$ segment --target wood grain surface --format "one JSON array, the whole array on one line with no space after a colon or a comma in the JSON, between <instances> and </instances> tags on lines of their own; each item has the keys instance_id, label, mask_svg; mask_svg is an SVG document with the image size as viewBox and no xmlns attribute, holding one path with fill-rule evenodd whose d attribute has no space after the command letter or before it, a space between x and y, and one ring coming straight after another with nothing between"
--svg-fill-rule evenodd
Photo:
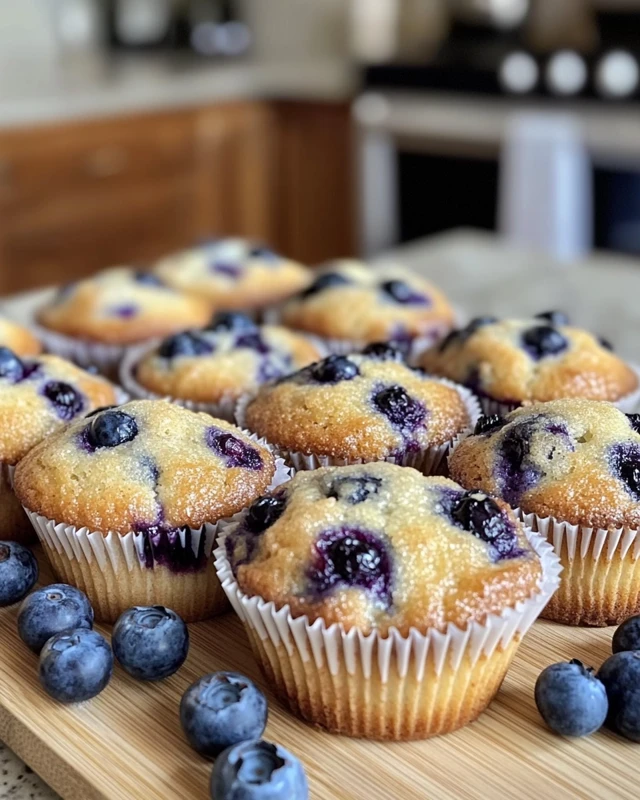
<instances>
[{"instance_id":1,"label":"wood grain surface","mask_svg":"<svg viewBox=\"0 0 640 800\"><path fill-rule=\"evenodd\" d=\"M292 717L270 693L255 665L243 630L232 614L210 622L190 626L191 646L188 660L178 674L159 684L138 683L117 667L109 687L97 698L79 706L65 707L54 702L41 690L37 676L37 658L20 641L16 632L17 607L0 610L0 737L67 800L207 800L211 765L190 749L183 738L178 717L179 698L190 683L205 673L222 668L240 670L258 681L270 697L270 717L265 737L283 744L301 758L309 775L312 800L491 800L585 798L601 800L638 797L638 747L605 731L580 741L563 740L544 729L533 702L533 687L538 671L551 662L576 657L597 667L609 655L612 629L573 629L539 621L526 638L496 700L477 722L454 734L422 742L390 744L351 740L313 729ZM43 566L43 582L50 576ZM108 636L108 627L98 627Z\"/></svg>"}]
</instances>

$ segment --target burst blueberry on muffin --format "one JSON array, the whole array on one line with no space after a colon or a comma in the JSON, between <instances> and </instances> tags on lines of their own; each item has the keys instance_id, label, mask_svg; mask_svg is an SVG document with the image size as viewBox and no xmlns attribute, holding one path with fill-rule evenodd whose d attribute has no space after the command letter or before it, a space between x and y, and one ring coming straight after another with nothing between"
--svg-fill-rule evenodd
<instances>
[{"instance_id":1,"label":"burst blueberry on muffin","mask_svg":"<svg viewBox=\"0 0 640 800\"><path fill-rule=\"evenodd\" d=\"M311 273L307 268L278 254L266 247L245 240L234 238L209 240L194 248L168 256L157 264L155 272L163 281L179 290L207 299L212 307L224 309L244 309L261 308L290 296L305 287L311 281Z\"/></svg>"},{"instance_id":2,"label":"burst blueberry on muffin","mask_svg":"<svg viewBox=\"0 0 640 800\"><path fill-rule=\"evenodd\" d=\"M32 528L10 487L7 468L14 465L42 440L71 421L99 407L114 404L116 400L113 386L105 380L91 375L70 363L51 355L42 355L35 358L21 358L6 347L0 346L0 463L3 468L0 480L0 539L29 541L34 538Z\"/></svg>"},{"instance_id":3,"label":"burst blueberry on muffin","mask_svg":"<svg viewBox=\"0 0 640 800\"><path fill-rule=\"evenodd\" d=\"M208 328L175 334L144 354L142 358L127 371L135 373L135 381L146 391L178 400L204 404L220 404L230 400L230 409L241 395L255 391L262 383L279 378L315 361L321 356L319 350L305 337L278 326L259 326L240 312L219 313ZM123 371L123 380L129 389L127 376Z\"/></svg>"},{"instance_id":4,"label":"burst blueberry on muffin","mask_svg":"<svg viewBox=\"0 0 640 800\"><path fill-rule=\"evenodd\" d=\"M574 624L614 624L640 610L640 540L636 531L640 528L640 416L625 414L611 404L581 399L566 399L532 405L512 412L502 419L498 416L481 418L475 435L462 442L454 451L449 462L452 476L464 486L497 494L526 514L525 519L553 542L564 565L560 589L545 612L545 616Z\"/></svg>"},{"instance_id":5,"label":"burst blueberry on muffin","mask_svg":"<svg viewBox=\"0 0 640 800\"><path fill-rule=\"evenodd\" d=\"M139 400L80 419L36 446L19 464L15 473L15 491L32 518L58 579L77 586L87 593L100 620L115 620L124 609L137 605L166 605L188 620L203 618L220 608L222 596L209 560L214 532L203 526L235 514L268 489L275 472L273 455L232 425L205 414L197 414L164 401ZM60 542L73 542L71 549Z\"/></svg>"},{"instance_id":6,"label":"burst blueberry on muffin","mask_svg":"<svg viewBox=\"0 0 640 800\"><path fill-rule=\"evenodd\" d=\"M193 327L205 325L209 317L208 305L202 301L175 291L152 274L124 267L118 267L103 271L90 278L62 287L50 303L38 311L37 320L45 328L78 340L109 345L128 345Z\"/></svg>"},{"instance_id":7,"label":"burst blueberry on muffin","mask_svg":"<svg viewBox=\"0 0 640 800\"><path fill-rule=\"evenodd\" d=\"M240 422L272 443L299 469L305 467L306 455L314 457L313 466L327 458L347 462L391 459L416 466L425 467L424 471L433 472L440 466L450 443L471 426L472 398L464 396L454 387L430 378L399 361L393 348L387 348L385 355L377 345L372 350L348 356L333 355L274 383L263 386L244 409Z\"/></svg>"},{"instance_id":8,"label":"burst blueberry on muffin","mask_svg":"<svg viewBox=\"0 0 640 800\"><path fill-rule=\"evenodd\" d=\"M499 646L473 660L469 645L493 617L541 599L544 565L509 506L480 492L467 492L449 479L423 476L415 470L382 463L303 471L271 496L256 501L236 524L228 528L216 562L224 585L247 626L254 651L265 672L292 708L304 717L335 732L378 738L420 738L456 729L478 716L497 690L524 630L516 625ZM246 598L261 598L260 614L275 613L287 606L293 620L289 622L297 647L287 648L260 635L243 609ZM438 668L434 636L448 632L457 625L457 657L443 658ZM318 620L324 626L341 625L332 657L324 664L327 655L318 636ZM361 654L354 633L375 637ZM430 649L415 643L415 636L431 639ZM369 656L374 667L369 675L360 662ZM394 648L382 649L384 641L394 641ZM300 647L303 632L310 642ZM320 654L309 645L314 639ZM409 649L399 646L399 636Z\"/></svg>"},{"instance_id":9,"label":"burst blueberry on muffin","mask_svg":"<svg viewBox=\"0 0 640 800\"><path fill-rule=\"evenodd\" d=\"M452 309L443 294L430 283L414 273L400 266L391 265L376 267L353 261L339 261L328 265L316 278L314 282L297 297L289 301L282 310L282 320L286 325L331 339L345 340L355 345L390 340L409 341L420 337L439 338L452 328L454 318Z\"/></svg>"},{"instance_id":10,"label":"burst blueberry on muffin","mask_svg":"<svg viewBox=\"0 0 640 800\"><path fill-rule=\"evenodd\" d=\"M612 352L609 345L586 331L569 326L566 316L557 312L549 312L527 321L512 319L500 321L493 317L476 318L464 329L453 332L436 347L424 353L421 364L426 370L466 385L488 402L486 410L493 410L492 401L513 408L527 402L546 401L569 397L579 397L596 400L620 401L638 389L638 378L633 370Z\"/></svg>"},{"instance_id":11,"label":"burst blueberry on muffin","mask_svg":"<svg viewBox=\"0 0 640 800\"><path fill-rule=\"evenodd\" d=\"M42 349L41 344L31 331L21 325L0 316L0 346L8 348L19 356L33 356L39 354Z\"/></svg>"}]
</instances>

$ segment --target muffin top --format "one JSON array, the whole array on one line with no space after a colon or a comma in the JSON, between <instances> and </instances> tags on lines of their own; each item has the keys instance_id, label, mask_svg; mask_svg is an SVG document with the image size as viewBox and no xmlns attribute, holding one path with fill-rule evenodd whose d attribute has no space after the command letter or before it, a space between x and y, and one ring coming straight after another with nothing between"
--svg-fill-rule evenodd
<instances>
[{"instance_id":1,"label":"muffin top","mask_svg":"<svg viewBox=\"0 0 640 800\"><path fill-rule=\"evenodd\" d=\"M446 444L470 425L470 419L464 401L456 389L428 377L404 364L393 347L373 345L360 354L345 356L333 355L272 384L262 387L246 409L246 425L283 449L331 456L337 458L372 460L394 457L401 458L409 452Z\"/></svg>"},{"instance_id":2,"label":"muffin top","mask_svg":"<svg viewBox=\"0 0 640 800\"><path fill-rule=\"evenodd\" d=\"M157 276L125 267L116 267L101 272L90 278L62 287L52 301L38 311L37 319L43 326L69 336L106 344L125 345L176 332L187 328L206 324L210 312L207 304L201 300L178 292L163 283Z\"/></svg>"},{"instance_id":3,"label":"muffin top","mask_svg":"<svg viewBox=\"0 0 640 800\"><path fill-rule=\"evenodd\" d=\"M175 334L144 355L136 367L136 378L143 387L159 395L199 402L216 402L226 398L236 398L245 393L255 391L262 383L283 376L320 358L319 350L307 339L282 327L272 326L259 326L240 312L219 313L208 328Z\"/></svg>"},{"instance_id":4,"label":"muffin top","mask_svg":"<svg viewBox=\"0 0 640 800\"><path fill-rule=\"evenodd\" d=\"M536 404L513 411L504 418L496 416L481 418L476 427L477 434L463 441L450 457L450 470L453 478L469 489L476 488L499 495L512 505L518 505L525 511L595 528L640 527L640 415L626 415L609 403L579 399L566 399Z\"/></svg>"},{"instance_id":5,"label":"muffin top","mask_svg":"<svg viewBox=\"0 0 640 800\"><path fill-rule=\"evenodd\" d=\"M171 255L158 262L154 271L163 281L177 289L206 298L214 308L231 309L259 308L288 297L304 288L311 280L311 272L300 264L282 257L266 247L238 238L210 239L196 247Z\"/></svg>"},{"instance_id":6,"label":"muffin top","mask_svg":"<svg viewBox=\"0 0 640 800\"><path fill-rule=\"evenodd\" d=\"M419 336L439 336L447 332L453 324L453 311L442 293L431 284L411 271L398 265L372 266L354 261L338 261L329 264L319 273L313 283L299 295L285 304L282 313L283 321L289 326L330 338L346 339L355 342L365 343L383 340L409 340Z\"/></svg>"},{"instance_id":7,"label":"muffin top","mask_svg":"<svg viewBox=\"0 0 640 800\"><path fill-rule=\"evenodd\" d=\"M93 375L56 356L48 355L22 359L6 347L0 346L0 461L14 465L45 437L64 426L74 419L102 406L115 404L116 400L113 386L106 380Z\"/></svg>"},{"instance_id":8,"label":"muffin top","mask_svg":"<svg viewBox=\"0 0 640 800\"><path fill-rule=\"evenodd\" d=\"M615 401L638 388L638 378L632 369L610 351L610 344L583 330L569 326L566 316L559 312L548 312L530 320L498 320L493 317L476 318L464 329L453 332L436 347L423 354L421 365L428 371L467 385L480 395L507 403L518 404L533 401L544 401L570 397Z\"/></svg>"},{"instance_id":9,"label":"muffin top","mask_svg":"<svg viewBox=\"0 0 640 800\"><path fill-rule=\"evenodd\" d=\"M7 347L19 356L31 356L39 354L42 350L42 346L36 337L26 328L6 318L0 317L0 346Z\"/></svg>"},{"instance_id":10,"label":"muffin top","mask_svg":"<svg viewBox=\"0 0 640 800\"><path fill-rule=\"evenodd\" d=\"M508 505L481 492L467 492L448 478L426 477L412 469L383 462L300 472L272 496L256 501L226 540L227 555L241 590L248 596L257 595L279 607L289 605L294 618L303 615L367 632L375 629L384 634L393 626L406 636L412 627L424 633L430 627L443 631L450 622L464 629L470 621L484 622L488 614L498 614L537 593L542 572L540 560L528 542L521 525Z\"/></svg>"},{"instance_id":11,"label":"muffin top","mask_svg":"<svg viewBox=\"0 0 640 800\"><path fill-rule=\"evenodd\" d=\"M275 462L271 453L232 425L203 413L195 413L164 401L139 400L93 414L75 422L46 439L21 461L14 475L16 495L27 508L56 521L94 530L115 532L172 530L184 526L196 527L236 513L266 491L275 473Z\"/></svg>"}]
</instances>

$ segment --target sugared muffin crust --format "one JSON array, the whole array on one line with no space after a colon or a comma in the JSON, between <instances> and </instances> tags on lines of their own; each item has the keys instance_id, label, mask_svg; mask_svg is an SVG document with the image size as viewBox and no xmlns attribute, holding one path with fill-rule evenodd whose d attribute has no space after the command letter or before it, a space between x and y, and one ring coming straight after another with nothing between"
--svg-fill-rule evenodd
<instances>
[{"instance_id":1,"label":"sugared muffin crust","mask_svg":"<svg viewBox=\"0 0 640 800\"><path fill-rule=\"evenodd\" d=\"M480 492L467 492L447 478L425 477L413 469L385 463L330 468L299 473L271 497L257 501L227 538L226 551L241 590L249 596L258 596L280 607L288 605L294 617L305 615L312 621L322 618L327 625L335 623L367 633L375 629L383 635L393 626L406 636L412 627L423 633L431 627L443 631L450 622L464 628L470 621L484 622L488 614L499 613L536 593L541 575L541 562L527 541L523 528L507 505Z\"/></svg>"}]
</instances>

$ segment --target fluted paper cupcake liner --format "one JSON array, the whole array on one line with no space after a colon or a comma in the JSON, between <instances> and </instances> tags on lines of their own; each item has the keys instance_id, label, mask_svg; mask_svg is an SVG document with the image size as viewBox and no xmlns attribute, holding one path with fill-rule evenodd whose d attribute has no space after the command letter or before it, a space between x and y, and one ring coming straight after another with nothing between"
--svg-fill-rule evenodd
<instances>
[{"instance_id":1,"label":"fluted paper cupcake liner","mask_svg":"<svg viewBox=\"0 0 640 800\"><path fill-rule=\"evenodd\" d=\"M235 422L235 409L238 402L238 396L223 397L218 402L199 402L155 393L141 385L136 377L137 366L146 355L157 346L160 340L156 340L128 350L119 365L119 380L122 385L132 397L144 399L164 399L193 411L209 413L214 416L231 422ZM318 350L320 359L327 354L327 350L323 342L316 337L305 336Z\"/></svg>"},{"instance_id":2,"label":"fluted paper cupcake liner","mask_svg":"<svg viewBox=\"0 0 640 800\"><path fill-rule=\"evenodd\" d=\"M279 455L297 471L312 470L322 467L369 463L381 460L414 468L426 475L446 474L447 470L447 461L449 453L465 438L471 434L481 413L479 402L473 393L466 388L446 379L431 377L429 379L455 389L462 398L470 420L469 425L450 441L442 445L423 448L413 452L408 452L400 456L389 456L383 459L354 459L334 457L328 455L290 450L270 441L270 444ZM248 429L246 421L246 408L256 395L245 395L238 401L235 412L236 423L242 428Z\"/></svg>"},{"instance_id":3,"label":"fluted paper cupcake liner","mask_svg":"<svg viewBox=\"0 0 640 800\"><path fill-rule=\"evenodd\" d=\"M226 520L208 523L197 529L186 527L168 533L162 531L160 544L154 545L147 533L133 531L123 534L112 531L92 531L85 527L78 527L53 520L24 508L58 579L82 589L90 598L98 621L112 622L130 606L161 604L171 608L187 621L203 620L226 610L227 602L211 564L211 554L219 526ZM277 457L274 476L269 487L269 492L290 479L292 471ZM185 570L171 570L161 547L163 538L167 540L176 562L186 564ZM253 439L264 446L268 444L252 434Z\"/></svg>"},{"instance_id":4,"label":"fluted paper cupcake liner","mask_svg":"<svg viewBox=\"0 0 640 800\"><path fill-rule=\"evenodd\" d=\"M548 540L563 565L563 572L558 590L543 613L545 618L571 625L584 625L601 626L618 624L628 617L640 612L640 531L626 527L608 530L573 524L550 517L543 517L516 509L525 524Z\"/></svg>"},{"instance_id":5,"label":"fluted paper cupcake liner","mask_svg":"<svg viewBox=\"0 0 640 800\"><path fill-rule=\"evenodd\" d=\"M489 615L483 623L471 622L464 630L450 623L443 632L433 628L424 633L412 628L406 637L393 627L385 637L374 631L366 635L355 629L347 631L338 623L327 626L322 618L310 624L308 617L293 617L287 604L280 609L271 601L245 595L237 584L226 554L225 539L241 521L222 526L214 554L216 570L224 591L244 625L257 660L282 698L297 715L337 733L383 739L417 739L454 730L477 717L495 695L520 641L558 586L561 567L552 547L540 536L527 530L527 537L542 561L542 575L537 591L527 599L497 615Z\"/></svg>"}]
</instances>

